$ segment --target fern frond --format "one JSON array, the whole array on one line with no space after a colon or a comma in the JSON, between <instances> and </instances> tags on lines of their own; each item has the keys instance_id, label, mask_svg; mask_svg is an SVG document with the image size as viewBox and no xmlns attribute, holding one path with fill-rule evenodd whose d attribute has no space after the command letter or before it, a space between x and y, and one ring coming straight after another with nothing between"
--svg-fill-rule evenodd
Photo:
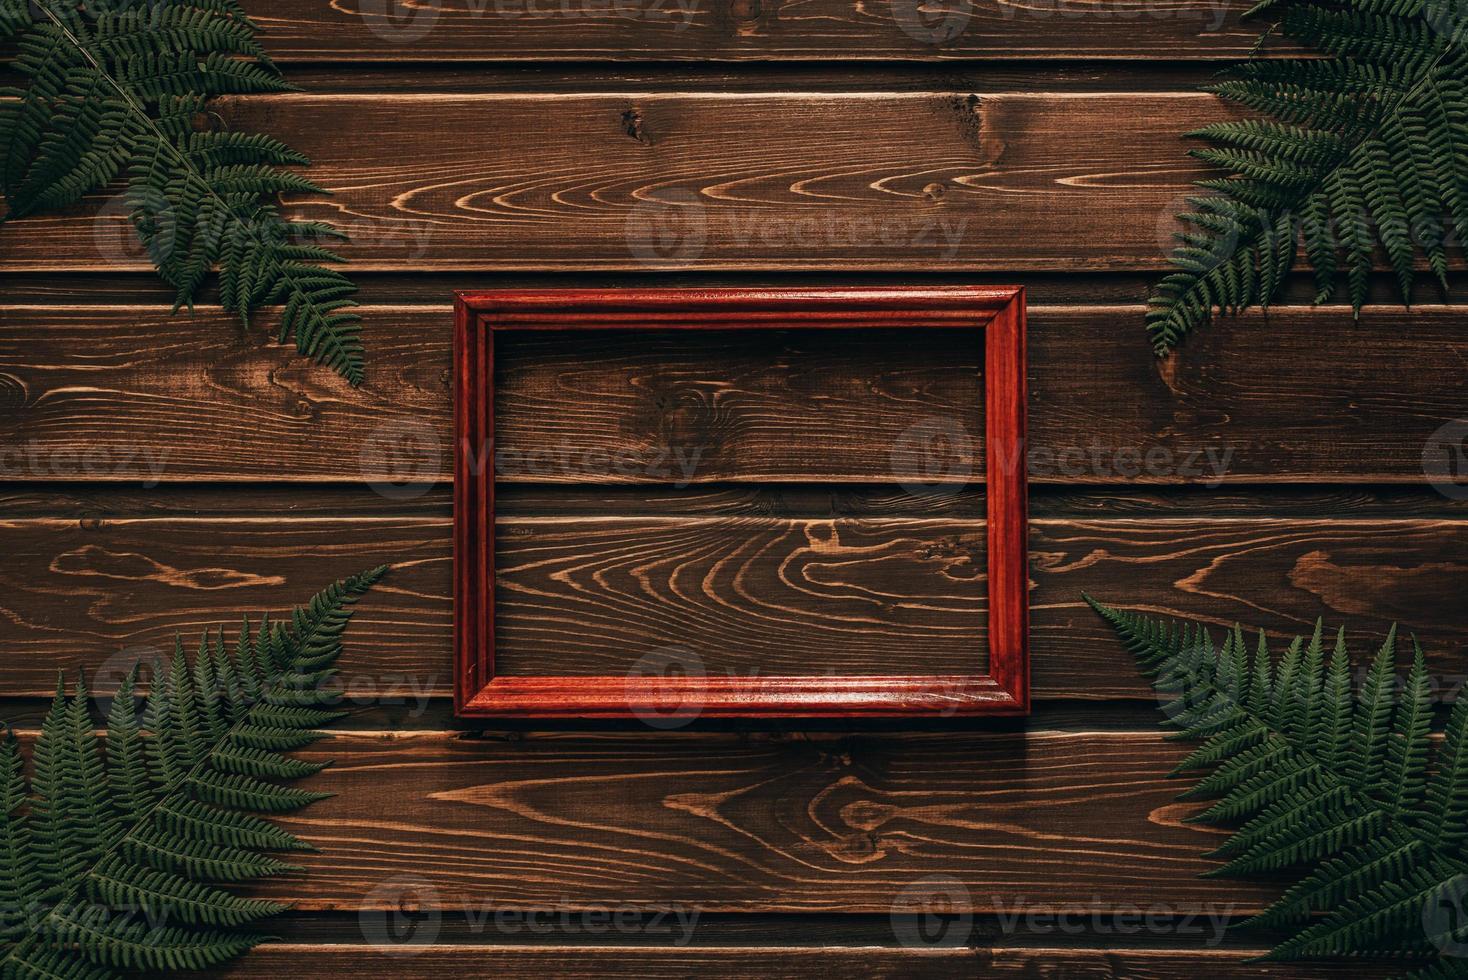
<instances>
[{"instance_id":1,"label":"fern frond","mask_svg":"<svg viewBox=\"0 0 1468 980\"><path fill-rule=\"evenodd\" d=\"M244 632L233 654L225 652L221 633L204 637L191 663L177 643L174 655L153 665L147 708L139 718L135 694L136 668L125 677L110 709L105 751L89 720L87 690L80 680L69 697L61 684L33 749L34 776L27 788L19 742L7 732L0 748L0 978L114 980L122 974L208 969L242 953L262 940L244 928L283 909L277 903L235 895L228 885L298 870L270 852L310 850L310 846L257 814L289 812L325 796L282 783L317 773L323 766L284 755L320 737L313 725L334 715L321 707L333 694L313 685L332 671L355 601L386 572L380 567L329 586L279 625L263 621L258 633ZM289 708L270 703L288 695L294 700Z\"/></svg>"},{"instance_id":2,"label":"fern frond","mask_svg":"<svg viewBox=\"0 0 1468 980\"><path fill-rule=\"evenodd\" d=\"M24 772L24 761L18 739L13 731L6 729L0 744L0 948L24 935L28 918L35 911L30 907L43 893L41 873L37 865L30 829L22 813L28 795Z\"/></svg>"},{"instance_id":3,"label":"fern frond","mask_svg":"<svg viewBox=\"0 0 1468 980\"><path fill-rule=\"evenodd\" d=\"M1459 698L1454 705L1445 730L1443 747L1438 756L1438 765L1427 788L1427 804L1422 826L1432 846L1444 850L1461 850L1468 839L1468 698Z\"/></svg>"},{"instance_id":4,"label":"fern frond","mask_svg":"<svg viewBox=\"0 0 1468 980\"><path fill-rule=\"evenodd\" d=\"M142 5L32 4L27 0L0 0L0 33L19 35L16 69L30 81L15 104L0 105L0 183L9 209L0 222L73 204L86 195L124 179L131 220L158 272L176 290L174 310L192 306L209 272L219 269L224 307L248 324L265 305L281 305L280 340L294 339L299 351L360 385L365 374L358 316L352 310L355 285L327 267L341 257L321 243L346 237L323 223L285 221L275 205L283 194L324 194L316 183L284 167L308 164L307 159L281 142L259 134L200 132L199 120L212 95L290 91L258 43L255 25L229 0L190 0Z\"/></svg>"},{"instance_id":5,"label":"fern frond","mask_svg":"<svg viewBox=\"0 0 1468 980\"><path fill-rule=\"evenodd\" d=\"M1410 300L1420 257L1445 288L1448 268L1446 247L1468 223L1468 85L1468 54L1462 29L1445 29L1457 15L1439 2L1380 0L1270 0L1251 11L1251 17L1269 11L1285 34L1333 57L1323 59L1253 60L1230 78L1205 89L1266 118L1212 125L1188 134L1211 144L1191 154L1219 168L1225 176L1198 182L1216 194L1179 217L1187 226L1169 260L1174 270L1159 283L1149 304L1147 324L1155 351L1162 356L1216 315L1231 315L1254 306L1268 307L1284 286L1284 277L1299 242L1316 273L1317 304L1335 297L1339 272L1346 273L1349 301L1358 314L1366 300L1377 250L1385 255L1405 302ZM1224 225L1207 219L1231 204L1236 219Z\"/></svg>"},{"instance_id":6,"label":"fern frond","mask_svg":"<svg viewBox=\"0 0 1468 980\"><path fill-rule=\"evenodd\" d=\"M1354 692L1344 631L1337 634L1329 656L1321 624L1310 638L1297 637L1276 664L1263 639L1249 656L1237 627L1219 652L1197 642L1201 628L1163 622L1086 599L1113 629L1163 696L1185 692L1185 701L1168 705L1168 726L1201 743L1179 769L1212 768L1183 799L1212 799L1190 822L1230 824L1230 838L1210 855L1224 861L1210 877L1293 872L1299 880L1248 925L1297 930L1269 955L1277 960L1337 956L1433 956L1468 940L1468 935L1428 935L1434 904L1463 899L1468 870L1468 699L1456 703L1435 758L1431 748L1431 691L1423 652L1415 643L1412 664L1398 693L1393 629Z\"/></svg>"},{"instance_id":7,"label":"fern frond","mask_svg":"<svg viewBox=\"0 0 1468 980\"><path fill-rule=\"evenodd\" d=\"M1382 779L1374 794L1384 801L1394 815L1402 815L1419 807L1426 787L1431 719L1431 692L1425 663L1421 649L1414 643L1414 660L1398 703L1393 736L1388 745L1387 759Z\"/></svg>"}]
</instances>

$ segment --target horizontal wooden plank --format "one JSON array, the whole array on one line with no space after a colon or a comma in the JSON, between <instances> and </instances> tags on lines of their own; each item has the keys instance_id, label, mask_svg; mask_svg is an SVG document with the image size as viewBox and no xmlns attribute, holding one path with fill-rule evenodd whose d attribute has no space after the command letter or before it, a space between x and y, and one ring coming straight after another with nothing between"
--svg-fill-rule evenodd
<instances>
[{"instance_id":1,"label":"horizontal wooden plank","mask_svg":"<svg viewBox=\"0 0 1468 980\"><path fill-rule=\"evenodd\" d=\"M622 907L634 910L891 913L923 891L951 883L946 908L1017 915L1035 909L1105 913L1118 904L1135 905L1141 895L1160 914L1244 916L1277 891L1271 884L1197 879L1213 863L1199 856L1220 838L1181 822L1196 806L1174 803L1180 785L1165 774L1186 749L1153 734L1051 733L1034 731L1012 734L802 735L680 733L531 735L475 740L456 735L369 733L335 736L303 755L335 763L312 784L336 795L282 821L321 850L301 858L307 874L273 880L258 890L304 909L441 909L458 916L484 909Z\"/></svg>"},{"instance_id":2,"label":"horizontal wooden plank","mask_svg":"<svg viewBox=\"0 0 1468 980\"><path fill-rule=\"evenodd\" d=\"M970 675L987 671L988 578L984 521L885 519L862 521L813 521L754 518L627 518L503 518L497 535L495 669L501 675L626 676L630 670L695 672L715 678L813 674Z\"/></svg>"},{"instance_id":3,"label":"horizontal wooden plank","mask_svg":"<svg viewBox=\"0 0 1468 980\"><path fill-rule=\"evenodd\" d=\"M336 732L296 754L304 760L331 763L310 785L332 796L276 821L317 848L291 857L303 870L259 882L251 893L290 903L297 912L359 912L360 933L369 943L394 913L421 921L436 914L450 935L496 926L498 912L607 910L626 917L661 913L672 940L692 941L700 915L722 913L888 915L900 942L909 917L924 911L997 919L1001 931L1044 934L1031 916L1061 913L1096 921L1139 912L1221 943L1230 924L1258 911L1279 893L1277 882L1200 879L1217 862L1203 857L1225 834L1184 822L1201 804L1177 802L1180 784L1167 773L1189 750L1157 733L1052 732L1033 730L1009 733L533 732L478 737L460 733Z\"/></svg>"},{"instance_id":4,"label":"horizontal wooden plank","mask_svg":"<svg viewBox=\"0 0 1468 980\"><path fill-rule=\"evenodd\" d=\"M794 948L748 947L619 949L575 947L512 948L421 943L422 933L417 934L421 945L383 946L321 946L298 944L265 946L212 975L227 980L314 980L324 975L391 976L399 980L428 980L492 975L503 980L599 980L603 978L666 980L712 976L734 980L768 980L772 977L829 976L831 972L877 980L969 980L982 955L971 949Z\"/></svg>"},{"instance_id":5,"label":"horizontal wooden plank","mask_svg":"<svg viewBox=\"0 0 1468 980\"><path fill-rule=\"evenodd\" d=\"M1036 703L1027 717L965 718L960 725L951 718L859 719L814 719L801 723L815 730L834 731L860 730L869 732L943 730L959 727L969 731L1010 732L1032 728L1059 731L1150 731L1160 718L1155 699L1117 701L1047 700ZM414 697L388 695L378 700L352 699L342 706L346 713L332 728L345 731L440 732L465 728L466 724L455 716L451 700L445 696ZM11 698L0 693L0 722L20 728L40 728L50 708L53 694ZM692 724L697 730L783 729L789 722L700 719ZM554 723L557 731L625 731L626 723L615 720L568 719ZM499 719L494 722L494 731L538 731L548 727L547 721ZM105 690L94 708L110 707ZM105 720L99 713L95 720L100 726ZM308 938L322 938L313 932Z\"/></svg>"},{"instance_id":6,"label":"horizontal wooden plank","mask_svg":"<svg viewBox=\"0 0 1468 980\"><path fill-rule=\"evenodd\" d=\"M1137 0L1089 0L1083 3L1022 3L1015 0L978 0L935 7L902 0L853 3L848 0L774 0L714 4L683 0L453 0L425 4L353 0L324 6L307 0L278 0L254 14L271 55L284 61L535 61L570 59L617 61L818 59L1107 58L1239 58L1248 54L1260 30L1237 22L1246 5L1213 0L1148 3Z\"/></svg>"},{"instance_id":7,"label":"horizontal wooden plank","mask_svg":"<svg viewBox=\"0 0 1468 980\"><path fill-rule=\"evenodd\" d=\"M714 485L677 488L635 485L588 486L503 484L497 488L496 511L504 516L688 516L796 518L947 517L982 520L985 510L982 487L965 487L952 494L914 493L889 485ZM42 517L72 520L143 517L218 517L279 516L343 518L368 517L451 517L453 488L442 483L414 487L415 496L394 499L375 492L369 485L338 483L166 483L151 487L130 483L0 483L0 511L13 519ZM1084 487L1041 485L1030 488L1029 509L1031 518L1130 517L1226 518L1233 517L1356 518L1451 518L1468 516L1468 497L1446 496L1429 486L1258 485L1229 488L1190 487Z\"/></svg>"},{"instance_id":8,"label":"horizontal wooden plank","mask_svg":"<svg viewBox=\"0 0 1468 980\"><path fill-rule=\"evenodd\" d=\"M57 668L89 667L115 676L137 656L168 647L176 630L195 636L203 627L267 610L286 609L332 579L384 561L397 569L360 607L343 666L356 701L389 695L410 705L448 693L451 675L450 528L445 518L294 519L268 516L236 519L18 519L1 523L0 636L9 658L0 696L43 696L54 687ZM1396 620L1421 635L1442 694L1461 685L1468 632L1460 610L1468 580L1468 523L1458 519L1049 519L1031 521L1032 655L1036 698L1108 699L1150 697L1120 645L1079 598L1085 591L1111 602L1228 625L1240 621L1291 634L1311 629L1317 617L1351 625L1358 655ZM591 587L588 603L615 599L607 585L578 580L558 585ZM712 568L721 556L709 549L690 555L691 567ZM667 568L649 579L667 594ZM714 638L689 635L683 643L713 644ZM545 651L539 662L555 666L554 651Z\"/></svg>"},{"instance_id":9,"label":"horizontal wooden plank","mask_svg":"<svg viewBox=\"0 0 1468 980\"><path fill-rule=\"evenodd\" d=\"M481 272L370 272L357 269L351 272L362 302L375 306L442 306L455 291L500 288L690 288L745 286L754 288L850 286L852 278L839 272L611 272L607 271ZM947 272L939 267L919 272L862 271L859 283L874 286L1011 286L1022 280L1032 306L1132 306L1143 303L1157 280L1156 272L1027 272L1021 280L1006 272ZM0 306L60 305L172 307L173 292L151 269L126 272L9 272L0 283ZM1312 271L1304 264L1286 279L1276 311L1292 306L1310 307L1317 292ZM1401 306L1400 291L1392 272L1380 270L1368 278L1368 305ZM1418 279L1412 305L1432 307L1443 301L1437 283ZM217 276L206 277L197 305L203 313L218 302ZM1468 272L1449 271L1449 296L1468 296Z\"/></svg>"},{"instance_id":10,"label":"horizontal wooden plank","mask_svg":"<svg viewBox=\"0 0 1468 980\"><path fill-rule=\"evenodd\" d=\"M1013 949L980 951L985 975L1025 977L1059 976L1076 980L1112 980L1124 977L1133 980L1174 980L1179 977L1199 976L1217 980L1239 980L1281 978L1300 980L1325 980L1342 977L1386 977L1398 975L1403 965L1342 960L1299 963L1278 963L1256 962L1257 950L1157 950L1117 948ZM1117 931L1124 934L1132 928L1125 925Z\"/></svg>"},{"instance_id":11,"label":"horizontal wooden plank","mask_svg":"<svg viewBox=\"0 0 1468 980\"><path fill-rule=\"evenodd\" d=\"M301 217L339 221L354 240L342 250L355 270L683 270L1006 271L1155 269L1163 264L1189 183L1209 170L1188 156L1180 134L1230 115L1214 97L1199 93L800 93L601 92L457 95L443 93L306 95L221 98L216 110L230 128L280 136L315 161L308 173L334 196L302 198L290 210ZM37 216L4 228L0 261L3 271L101 271L148 268L120 194L61 215ZM370 140L340 139L343 132L372 134Z\"/></svg>"},{"instance_id":12,"label":"horizontal wooden plank","mask_svg":"<svg viewBox=\"0 0 1468 980\"><path fill-rule=\"evenodd\" d=\"M510 948L480 945L383 946L294 944L262 947L220 974L230 980L310 980L323 975L372 975L388 971L399 980L448 980L491 973L506 980L539 980L548 976L569 978L713 976L762 980L772 977L829 977L834 970L851 977L972 977L976 975L1009 977L1061 976L1075 980L1112 980L1121 976L1138 980L1169 980L1182 976L1202 976L1217 980L1245 980L1290 977L1302 980L1393 975L1393 968L1363 963L1282 964L1250 962L1260 951L1204 948L1208 926L1188 926L1189 931L1200 929L1204 938L1197 949L980 947L968 949L863 947L859 948L688 947L683 949L554 947ZM1123 925L1123 933L1151 932L1145 925Z\"/></svg>"},{"instance_id":13,"label":"horizontal wooden plank","mask_svg":"<svg viewBox=\"0 0 1468 980\"><path fill-rule=\"evenodd\" d=\"M503 482L575 483L816 482L904 481L919 484L947 478L961 484L983 473L984 353L981 330L913 329L717 332L530 332L497 334L495 345L495 470Z\"/></svg>"},{"instance_id":14,"label":"horizontal wooden plank","mask_svg":"<svg viewBox=\"0 0 1468 980\"><path fill-rule=\"evenodd\" d=\"M722 92L927 92L960 88L976 94L1020 92L1175 92L1199 89L1218 77L1221 66L1209 60L1083 60L988 59L980 61L763 61L758 66L728 61L637 62L567 61L512 64L482 63L469 72L458 62L301 62L284 68L289 79L300 91L317 94L438 92L464 96L496 91L514 94L599 91ZM0 66L0 83L8 82Z\"/></svg>"},{"instance_id":15,"label":"horizontal wooden plank","mask_svg":"<svg viewBox=\"0 0 1468 980\"><path fill-rule=\"evenodd\" d=\"M449 308L367 307L368 381L358 390L277 345L266 346L264 326L244 331L230 318L212 313L172 317L155 307L0 307L0 479L11 481L346 481L371 483L397 499L416 499L424 492L404 485L448 479L451 459ZM1139 307L1037 307L1030 320L1030 471L1035 484L1111 484L1403 483L1425 486L1424 451L1451 449L1452 424L1462 415L1460 365L1468 356L1463 308L1368 309L1356 326L1345 309L1285 310L1218 324L1166 362L1154 361L1144 344ZM708 413L710 386L692 375L643 373L643 389L613 398L638 364L631 353L578 364L576 388L555 394L600 417L594 431L565 425L558 436L572 460L589 448L669 461L692 420L715 419L697 430L703 452L735 460L757 417ZM526 371L501 378L503 404L542 404L556 379ZM849 382L845 404L894 404ZM929 378L942 404L956 399L946 368ZM924 414L938 423L968 424L942 412ZM594 390L609 396L581 401L580 390ZM679 471L648 475L673 484ZM907 378L902 390L923 390L917 378Z\"/></svg>"}]
</instances>

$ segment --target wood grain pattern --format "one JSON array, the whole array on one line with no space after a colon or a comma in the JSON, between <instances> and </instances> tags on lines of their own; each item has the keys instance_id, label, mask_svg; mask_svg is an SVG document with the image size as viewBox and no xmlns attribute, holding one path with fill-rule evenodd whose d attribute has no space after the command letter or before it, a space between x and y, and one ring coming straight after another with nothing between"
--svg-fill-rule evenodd
<instances>
[{"instance_id":1,"label":"wood grain pattern","mask_svg":"<svg viewBox=\"0 0 1468 980\"><path fill-rule=\"evenodd\" d=\"M853 3L848 0L770 0L707 4L682 0L631 0L616 4L586 0L449 0L426 4L376 3L351 0L325 5L305 0L279 0L258 17L271 56L287 61L529 61L563 59L633 60L898 59L935 60L977 57L1026 58L1237 58L1247 55L1259 32L1237 22L1245 6L1229 3L1145 3L1134 0L1057 4L1020 3L1015 0L984 0L935 8L897 0Z\"/></svg>"},{"instance_id":2,"label":"wood grain pattern","mask_svg":"<svg viewBox=\"0 0 1468 980\"><path fill-rule=\"evenodd\" d=\"M439 483L410 499L390 500L365 484L317 483L308 490L289 483L178 483L147 487L135 484L0 483L0 511L14 519L39 517L72 520L144 517L272 516L348 518L363 517L451 517L451 488ZM529 517L586 515L756 517L817 519L895 517L981 518L985 510L982 488L967 488L954 495L915 495L888 485L722 486L677 489L654 486L585 487L501 485L497 500L503 514ZM1287 485L1232 487L1077 487L1052 485L1032 488L1029 504L1032 518L1228 518L1268 516L1278 518L1459 518L1468 516L1468 500L1445 496L1428 486L1361 486Z\"/></svg>"},{"instance_id":3,"label":"wood grain pattern","mask_svg":"<svg viewBox=\"0 0 1468 980\"><path fill-rule=\"evenodd\" d=\"M1165 773L1187 751L1156 734L1028 733L1000 735L778 735L682 733L527 735L481 741L442 735L351 734L332 737L305 756L336 761L314 784L336 795L283 822L322 850L302 857L308 876L275 879L258 890L306 910L438 907L459 915L476 908L583 908L592 905L720 911L887 913L923 879L942 874L957 881L955 908L1015 914L1031 909L1092 911L1145 899L1174 913L1246 915L1275 890L1266 883L1198 880L1211 863L1198 855L1219 836L1181 823L1192 807L1174 802L1179 787Z\"/></svg>"},{"instance_id":4,"label":"wood grain pattern","mask_svg":"<svg viewBox=\"0 0 1468 980\"><path fill-rule=\"evenodd\" d=\"M1007 977L1064 977L1073 980L1168 980L1182 976L1201 976L1216 980L1266 980L1277 977L1317 980L1345 977L1386 977L1393 969L1369 964L1286 964L1249 962L1259 949L1025 948L934 949L755 947L694 947L679 949L552 947L522 948L442 944L405 957L399 947L292 945L263 947L221 974L231 980L312 980L326 974L382 975L388 973L399 980L458 980L466 975L490 972L507 980L541 980L549 970L566 979L714 976L755 980L777 977L844 975L866 978L950 978L968 980L976 975Z\"/></svg>"},{"instance_id":5,"label":"wood grain pattern","mask_svg":"<svg viewBox=\"0 0 1468 980\"><path fill-rule=\"evenodd\" d=\"M496 338L496 472L501 482L564 483L647 482L687 484L715 481L790 482L902 480L920 484L948 474L960 483L982 478L984 462L984 354L981 334L976 331L867 329L846 331L748 331L698 335L622 331L575 334L553 332L509 333Z\"/></svg>"},{"instance_id":6,"label":"wood grain pattern","mask_svg":"<svg viewBox=\"0 0 1468 980\"><path fill-rule=\"evenodd\" d=\"M816 522L739 518L696 521L619 517L599 520L502 518L498 546L497 672L513 676L560 674L575 676L622 675L645 658L666 654L717 675L745 677L833 672L839 674L982 674L987 664L988 581L984 522L903 520Z\"/></svg>"},{"instance_id":7,"label":"wood grain pattern","mask_svg":"<svg viewBox=\"0 0 1468 980\"><path fill-rule=\"evenodd\" d=\"M524 95L360 94L220 98L216 110L232 129L269 132L312 158L311 178L334 193L297 201L290 210L301 217L338 221L354 240L342 249L355 271L462 270L683 270L1004 271L1157 269L1171 248L1172 214L1181 209L1191 181L1208 173L1177 135L1230 115L1212 96L1195 93L1122 94L966 93L695 93L670 95L629 91ZM146 269L123 203L118 197L59 216L35 217L4 228L0 268L7 271ZM340 132L371 133L371 140L340 140ZM433 127L420 122L431 107Z\"/></svg>"},{"instance_id":8,"label":"wood grain pattern","mask_svg":"<svg viewBox=\"0 0 1468 980\"><path fill-rule=\"evenodd\" d=\"M747 913L901 914L926 901L958 913L997 917L1002 930L1040 934L1028 915L1061 913L1101 920L1142 907L1164 920L1186 917L1217 935L1229 923L1257 912L1276 890L1269 882L1198 879L1214 862L1201 856L1223 833L1183 822L1199 805L1175 801L1180 786L1166 774L1188 750L1157 733L1028 731L1004 733L520 732L482 738L453 733L336 732L298 755L331 766L312 779L313 788L335 795L278 821L319 849L296 858L303 871L259 882L250 892L289 903L299 912L361 912L361 926L371 929L374 913L439 911L449 933L465 933L498 911L605 909L683 918L684 934L691 914Z\"/></svg>"},{"instance_id":9,"label":"wood grain pattern","mask_svg":"<svg viewBox=\"0 0 1468 980\"><path fill-rule=\"evenodd\" d=\"M245 332L227 315L170 316L157 307L0 307L0 477L10 481L367 481L395 494L394 485L449 479L451 308L369 307L365 334L373 352L366 385L356 390L279 346L264 346L265 326ZM1204 330L1170 361L1156 362L1145 353L1139 307L1042 307L1030 314L1031 484L1393 483L1423 486L1423 452L1438 429L1463 415L1460 365L1468 356L1465 308L1368 309L1359 326L1347 327L1348 310L1279 310ZM608 449L647 462L651 446L678 472L670 438L690 431L721 438L750 431L699 413L708 389L690 375L655 374L633 353L579 366L561 394L610 391L633 375L660 386L619 402L601 401L606 416L556 433L539 424L536 437L578 448ZM942 409L954 402L956 373L937 369L927 379L893 377L887 393L906 392ZM526 367L503 378L511 398L544 403L558 377ZM833 372L817 375L845 391L844 403L873 411L892 402ZM664 346L662 353L673 364L693 353ZM1330 366L1321 365L1322 335L1330 335ZM403 487L397 499L416 500L422 491ZM840 449L840 433L830 433L826 449Z\"/></svg>"},{"instance_id":10,"label":"wood grain pattern","mask_svg":"<svg viewBox=\"0 0 1468 980\"><path fill-rule=\"evenodd\" d=\"M6 480L143 481L272 479L289 481L413 479L420 459L432 461L418 479L448 479L452 427L449 413L450 309L428 315L378 307L369 331L373 377L360 389L295 354L294 346L276 345L265 324L243 331L236 319L217 312L169 316L165 306L7 308L0 312L0 439ZM86 364L77 364L75 351L87 351Z\"/></svg>"},{"instance_id":11,"label":"wood grain pattern","mask_svg":"<svg viewBox=\"0 0 1468 980\"><path fill-rule=\"evenodd\" d=\"M446 518L302 519L268 516L244 519L152 519L14 520L0 524L0 612L9 660L0 680L0 695L46 696L54 687L56 669L119 663L132 648L163 649L176 629L194 635L201 627L264 611L285 609L330 580L382 561L397 569L360 607L342 666L362 698L382 694L411 699L447 696L451 691L450 523ZM1292 634L1310 630L1317 617L1351 625L1358 655L1396 620L1420 635L1443 694L1461 686L1468 633L1460 609L1468 572L1468 523L1459 519L1191 518L1166 519L1038 519L1031 522L1032 658L1035 697L1098 699L1151 697L1113 636L1080 601L1080 593L1227 626L1240 621ZM705 531L728 518L687 518L695 559L710 570L719 557ZM541 660L548 667L575 671L582 657L613 658L612 650L592 635L563 663ZM566 605L574 590L594 581L586 575L535 601L581 611L594 604L583 597ZM740 626L738 614L711 601L695 607L699 615ZM601 560L614 566L626 547L607 534ZM637 615L659 614L645 593L637 593ZM618 601L614 587L600 585L604 609ZM942 557L920 567L948 568Z\"/></svg>"},{"instance_id":12,"label":"wood grain pattern","mask_svg":"<svg viewBox=\"0 0 1468 980\"><path fill-rule=\"evenodd\" d=\"M439 945L388 947L293 944L265 947L215 974L224 980L315 980L324 975L390 976L399 980L461 980L465 977L492 975L507 980L542 980L549 976L573 980L640 980L685 980L692 977L715 976L732 980L767 980L771 977L822 976L833 972L877 980L970 980L981 956L971 949L788 948L770 947L591 949L580 947L513 948Z\"/></svg>"}]
</instances>

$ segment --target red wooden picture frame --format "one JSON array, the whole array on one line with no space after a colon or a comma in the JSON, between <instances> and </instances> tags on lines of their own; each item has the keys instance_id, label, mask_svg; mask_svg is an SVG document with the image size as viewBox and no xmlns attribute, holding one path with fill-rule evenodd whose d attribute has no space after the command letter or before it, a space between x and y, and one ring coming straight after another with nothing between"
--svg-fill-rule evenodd
<instances>
[{"instance_id":1,"label":"red wooden picture frame","mask_svg":"<svg viewBox=\"0 0 1468 980\"><path fill-rule=\"evenodd\" d=\"M712 717L873 717L1025 714L1029 711L1026 425L1026 309L1023 289L1008 287L562 290L460 292L456 302L455 353L456 421L454 571L456 649L455 704L460 716L482 718L643 718L696 706L698 715ZM815 329L860 327L981 329L985 338L987 556L989 672L970 675L774 676L725 678L496 676L494 669L494 337L501 331L624 329L667 330Z\"/></svg>"}]
</instances>

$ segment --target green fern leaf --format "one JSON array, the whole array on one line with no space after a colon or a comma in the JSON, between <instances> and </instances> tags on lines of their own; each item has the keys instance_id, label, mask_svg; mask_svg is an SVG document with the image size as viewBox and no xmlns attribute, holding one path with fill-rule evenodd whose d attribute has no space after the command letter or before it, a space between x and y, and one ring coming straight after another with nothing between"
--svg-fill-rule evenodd
<instances>
[{"instance_id":1,"label":"green fern leaf","mask_svg":"<svg viewBox=\"0 0 1468 980\"><path fill-rule=\"evenodd\" d=\"M1316 303L1330 302L1344 270L1351 305L1358 313L1366 301L1378 247L1395 274L1404 301L1410 301L1420 256L1445 288L1448 268L1446 247L1468 223L1468 85L1468 53L1463 29L1444 29L1460 20L1450 2L1359 0L1267 0L1247 16L1273 15L1283 33L1330 56L1322 59L1255 60L1207 91L1266 118L1211 125L1187 135L1210 143L1192 154L1220 169L1225 176L1198 182L1217 196L1192 202L1170 261L1175 270L1160 282L1149 304L1147 324L1155 351L1162 356L1211 318L1269 304L1280 293L1299 241L1316 274ZM1216 214L1231 214L1228 224L1208 219Z\"/></svg>"},{"instance_id":2,"label":"green fern leaf","mask_svg":"<svg viewBox=\"0 0 1468 980\"><path fill-rule=\"evenodd\" d=\"M316 182L283 167L307 164L306 157L261 134L199 132L198 124L212 95L291 91L259 46L255 25L229 0L182 0L144 5L31 4L29 0L0 0L0 36L18 36L15 67L29 82L13 104L0 104L0 186L9 207L1 222L74 204L86 195L125 180L131 220L158 272L176 290L174 310L192 307L210 272L219 269L223 306L248 324L264 306L281 306L280 340L294 339L297 350L359 385L364 377L364 356L350 279L328 268L341 258L323 243L346 238L320 222L292 222L281 217L275 205L283 194L324 194Z\"/></svg>"},{"instance_id":3,"label":"green fern leaf","mask_svg":"<svg viewBox=\"0 0 1468 980\"><path fill-rule=\"evenodd\" d=\"M1437 770L1433 773L1427 792L1427 804L1423 827L1434 847L1446 850L1461 850L1468 839L1468 698L1459 697L1455 703L1446 727L1444 745L1439 755Z\"/></svg>"},{"instance_id":4,"label":"green fern leaf","mask_svg":"<svg viewBox=\"0 0 1468 980\"><path fill-rule=\"evenodd\" d=\"M1394 630L1380 649L1357 691L1353 690L1344 631L1339 632L1328 659L1321 624L1310 639L1296 638L1276 664L1263 640L1245 661L1242 633L1236 628L1220 652L1197 644L1201 629L1161 622L1087 600L1112 628L1162 695L1186 695L1168 708L1168 724L1200 744L1179 769L1211 768L1183 798L1213 801L1189 822L1229 824L1232 834L1211 855L1224 861L1210 876L1291 873L1298 879L1278 901L1246 925L1295 930L1269 954L1274 959L1356 956L1434 957L1468 940L1468 935L1429 935L1437 905L1459 903L1468 875L1468 700L1457 701L1435 758L1431 746L1431 693L1424 655L1415 642L1413 662L1400 692L1396 691ZM1429 976L1453 975L1443 959Z\"/></svg>"},{"instance_id":5,"label":"green fern leaf","mask_svg":"<svg viewBox=\"0 0 1468 980\"><path fill-rule=\"evenodd\" d=\"M253 636L246 627L233 655L225 652L221 634L204 638L191 664L178 643L173 656L154 665L147 707L139 719L135 694L136 668L125 677L110 709L105 750L90 721L88 692L80 680L69 698L60 684L32 753L34 774L27 787L20 744L12 732L0 740L0 933L0 978L114 980L124 973L155 974L215 967L262 941L245 927L282 910L277 903L236 895L226 886L298 869L270 853L309 850L309 846L257 814L289 812L325 796L282 784L318 772L323 766L283 755L319 737L311 726L334 715L321 707L333 695L310 684L331 674L354 603L386 572L381 567L330 586L292 614L288 623L263 625ZM269 703L289 693L295 701L289 708Z\"/></svg>"},{"instance_id":6,"label":"green fern leaf","mask_svg":"<svg viewBox=\"0 0 1468 980\"><path fill-rule=\"evenodd\" d=\"M0 945L14 941L24 935L28 918L34 911L30 906L44 892L29 827L21 811L26 802L27 788L24 776L24 762L19 741L13 731L6 729L0 745Z\"/></svg>"}]
</instances>

